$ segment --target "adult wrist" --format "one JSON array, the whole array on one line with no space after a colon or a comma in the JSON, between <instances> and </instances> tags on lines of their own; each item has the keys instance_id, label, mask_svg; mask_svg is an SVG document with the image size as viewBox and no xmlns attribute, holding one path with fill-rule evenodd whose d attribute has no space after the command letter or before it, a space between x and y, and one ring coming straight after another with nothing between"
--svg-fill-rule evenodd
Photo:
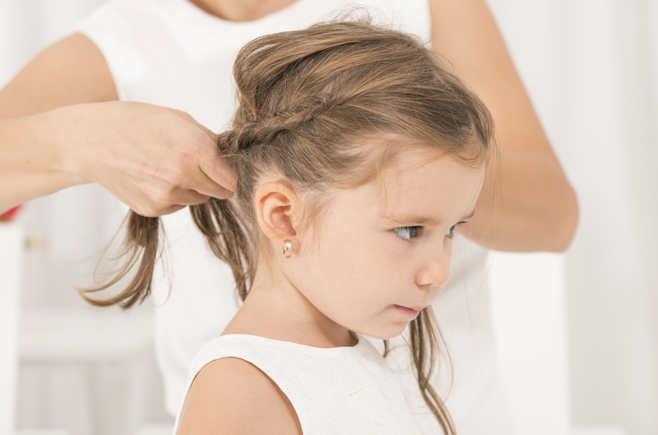
<instances>
[{"instance_id":1,"label":"adult wrist","mask_svg":"<svg viewBox=\"0 0 658 435\"><path fill-rule=\"evenodd\" d=\"M63 107L36 115L30 119L32 140L44 144L33 149L41 154L36 161L44 161L44 169L58 180L64 188L76 185L89 183L94 180L88 178L89 170L83 167L80 153L78 136L82 133L81 123L72 107Z\"/></svg>"}]
</instances>

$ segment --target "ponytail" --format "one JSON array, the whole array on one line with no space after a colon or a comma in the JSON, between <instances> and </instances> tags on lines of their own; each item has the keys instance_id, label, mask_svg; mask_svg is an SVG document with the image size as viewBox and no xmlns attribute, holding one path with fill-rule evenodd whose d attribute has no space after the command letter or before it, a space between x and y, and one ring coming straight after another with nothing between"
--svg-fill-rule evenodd
<instances>
[{"instance_id":1,"label":"ponytail","mask_svg":"<svg viewBox=\"0 0 658 435\"><path fill-rule=\"evenodd\" d=\"M206 203L190 207L193 220L206 239L213 254L231 267L239 296L244 301L251 287L255 273L255 260L252 248L252 243L247 236L244 225L239 219L240 215L231 201L212 198Z\"/></svg>"},{"instance_id":2,"label":"ponytail","mask_svg":"<svg viewBox=\"0 0 658 435\"><path fill-rule=\"evenodd\" d=\"M128 309L143 301L150 295L155 265L159 255L159 246L163 233L159 217L144 217L131 210L128 217L127 232L119 258L127 258L121 268L110 281L91 288L79 288L78 290L85 301L95 306L103 307L117 305L124 309ZM246 235L246 229L239 219L239 214L231 201L212 198L204 204L190 206L190 211L194 222L205 238L213 254L231 267L239 296L243 302L248 293L255 274L255 260L252 248L252 243ZM129 285L117 295L103 299L90 297L90 294L105 290L115 285L131 273L138 261L139 266Z\"/></svg>"},{"instance_id":3,"label":"ponytail","mask_svg":"<svg viewBox=\"0 0 658 435\"><path fill-rule=\"evenodd\" d=\"M144 217L131 210L128 216L127 232L119 258L127 258L126 262L110 281L91 288L77 288L83 299L92 305L102 307L118 305L123 309L128 309L143 301L150 295L155 263L158 256L158 247L161 236L161 225L160 218L154 217ZM89 294L105 290L118 283L129 274L138 261L139 266L135 275L129 285L121 293L106 299L91 298Z\"/></svg>"}]
</instances>

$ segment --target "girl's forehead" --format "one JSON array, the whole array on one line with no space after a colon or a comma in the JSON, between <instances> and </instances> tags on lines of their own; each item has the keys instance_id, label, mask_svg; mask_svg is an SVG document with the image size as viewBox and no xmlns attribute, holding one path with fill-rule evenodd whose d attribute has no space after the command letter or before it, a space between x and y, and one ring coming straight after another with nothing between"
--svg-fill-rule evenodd
<instances>
[{"instance_id":1,"label":"girl's forehead","mask_svg":"<svg viewBox=\"0 0 658 435\"><path fill-rule=\"evenodd\" d=\"M397 203L401 206L415 202L424 203L435 199L458 200L473 190L478 190L484 175L484 167L473 167L456 156L444 153L440 154L423 152L402 154L400 159L385 172L386 199L391 203Z\"/></svg>"},{"instance_id":2,"label":"girl's forehead","mask_svg":"<svg viewBox=\"0 0 658 435\"><path fill-rule=\"evenodd\" d=\"M360 213L363 218L381 218L398 221L424 218L428 221L436 222L455 219L460 220L465 214L471 213L480 190L484 176L484 166L474 167L464 162L456 156L435 150L401 153L382 173L381 177L359 188L344 190L337 195L335 205L341 204L345 213Z\"/></svg>"}]
</instances>

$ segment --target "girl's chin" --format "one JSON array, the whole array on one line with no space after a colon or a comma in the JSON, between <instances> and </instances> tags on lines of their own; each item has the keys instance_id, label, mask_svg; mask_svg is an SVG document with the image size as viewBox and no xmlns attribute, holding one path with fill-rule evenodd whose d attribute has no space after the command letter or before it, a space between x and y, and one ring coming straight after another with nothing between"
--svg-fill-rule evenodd
<instances>
[{"instance_id":1,"label":"girl's chin","mask_svg":"<svg viewBox=\"0 0 658 435\"><path fill-rule=\"evenodd\" d=\"M369 331L359 332L359 334L367 336L376 339L386 340L395 338L401 335L404 331L408 325L409 321L404 321L392 325L385 330Z\"/></svg>"}]
</instances>

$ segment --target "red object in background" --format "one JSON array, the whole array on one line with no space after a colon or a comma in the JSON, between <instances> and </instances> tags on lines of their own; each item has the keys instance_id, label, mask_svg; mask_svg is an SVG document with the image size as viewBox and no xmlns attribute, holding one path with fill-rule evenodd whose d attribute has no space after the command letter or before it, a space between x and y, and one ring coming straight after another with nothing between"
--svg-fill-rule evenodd
<instances>
[{"instance_id":1,"label":"red object in background","mask_svg":"<svg viewBox=\"0 0 658 435\"><path fill-rule=\"evenodd\" d=\"M22 206L23 205L20 205L15 207L0 215L0 222L5 222L12 221L15 217L16 214Z\"/></svg>"}]
</instances>

